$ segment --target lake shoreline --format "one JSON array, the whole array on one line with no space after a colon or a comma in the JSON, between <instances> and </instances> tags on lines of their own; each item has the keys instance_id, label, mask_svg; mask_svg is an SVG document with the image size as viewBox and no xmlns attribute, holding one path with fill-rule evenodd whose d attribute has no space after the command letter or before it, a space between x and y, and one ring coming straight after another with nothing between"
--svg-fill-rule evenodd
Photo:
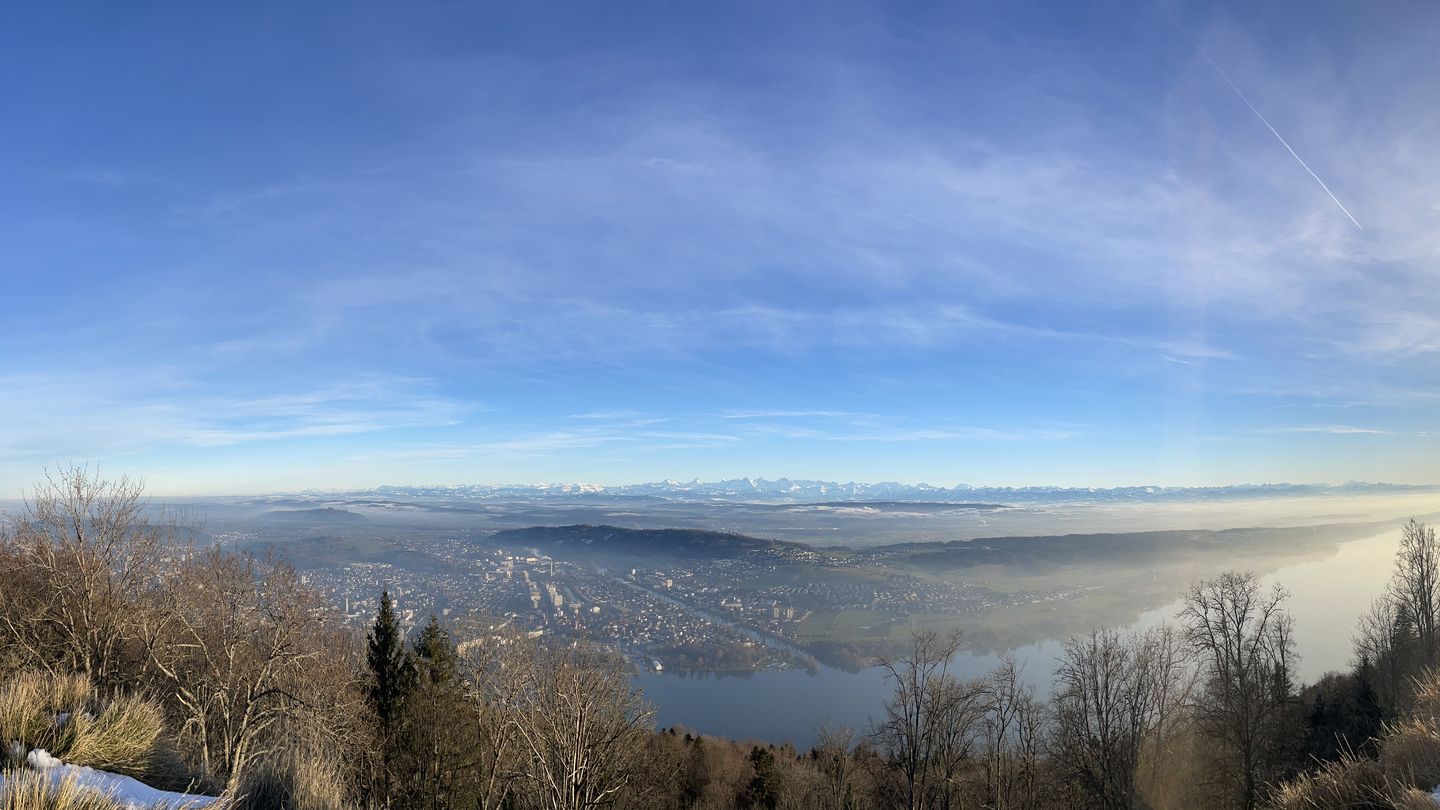
<instances>
[{"instance_id":1,"label":"lake shoreline","mask_svg":"<svg viewBox=\"0 0 1440 810\"><path fill-rule=\"evenodd\" d=\"M792 744L802 750L814 742L819 725L842 725L863 732L881 713L890 689L883 669L873 666L854 673L823 665L811 673L799 668L720 672L641 672L633 679L657 711L657 725L728 738ZM1323 559L1306 558L1261 577L1266 584L1280 582L1290 591L1289 608L1297 617L1296 638L1300 659L1297 673L1303 682L1313 682L1327 671L1349 669L1349 638L1360 615L1386 586L1399 532L1387 532L1341 544ZM1050 693L1055 658L1063 648L1063 639L1050 639L1008 650L1022 666L1024 678L1042 695ZM984 676L1000 664L1001 654L963 652L955 659L950 670L961 678ZM1122 630L1138 630L1173 621L1180 604L1178 598L1142 613Z\"/></svg>"}]
</instances>

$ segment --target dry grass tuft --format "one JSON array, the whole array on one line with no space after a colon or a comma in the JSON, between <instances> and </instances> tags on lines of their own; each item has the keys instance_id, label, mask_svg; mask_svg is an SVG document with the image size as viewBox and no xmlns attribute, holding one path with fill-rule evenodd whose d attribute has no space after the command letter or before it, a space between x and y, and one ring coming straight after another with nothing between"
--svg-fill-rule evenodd
<instances>
[{"instance_id":1,"label":"dry grass tuft","mask_svg":"<svg viewBox=\"0 0 1440 810\"><path fill-rule=\"evenodd\" d=\"M1430 790L1440 783L1440 734L1433 722L1417 719L1394 724L1387 729L1381 746L1380 763L1387 775L1406 786Z\"/></svg>"},{"instance_id":2,"label":"dry grass tuft","mask_svg":"<svg viewBox=\"0 0 1440 810\"><path fill-rule=\"evenodd\" d=\"M1411 686L1411 705L1407 713L1410 717L1418 719L1440 720L1440 668L1431 668L1415 678Z\"/></svg>"},{"instance_id":3,"label":"dry grass tuft","mask_svg":"<svg viewBox=\"0 0 1440 810\"><path fill-rule=\"evenodd\" d=\"M61 758L67 761L118 773L138 776L146 774L152 761L151 755L164 728L164 715L159 706L148 701L130 697L118 697L104 704L92 720L87 713L65 725L73 730L69 748Z\"/></svg>"},{"instance_id":4,"label":"dry grass tuft","mask_svg":"<svg viewBox=\"0 0 1440 810\"><path fill-rule=\"evenodd\" d=\"M1429 793L1411 788L1403 791L1395 800L1394 807L1398 810L1435 810L1436 804L1435 800Z\"/></svg>"},{"instance_id":5,"label":"dry grass tuft","mask_svg":"<svg viewBox=\"0 0 1440 810\"><path fill-rule=\"evenodd\" d=\"M50 776L42 772L23 770L11 770L3 773L3 783L0 787L0 810L124 810L124 806L114 801L102 793L78 787L73 777L53 785Z\"/></svg>"},{"instance_id":6,"label":"dry grass tuft","mask_svg":"<svg viewBox=\"0 0 1440 810\"><path fill-rule=\"evenodd\" d=\"M56 718L66 713L75 714L88 703L93 691L86 679L80 676L62 676L54 677L35 672L24 672L13 675L0 684L0 739L8 745L17 740L27 748L43 748L53 752L61 743L63 729Z\"/></svg>"},{"instance_id":7,"label":"dry grass tuft","mask_svg":"<svg viewBox=\"0 0 1440 810\"><path fill-rule=\"evenodd\" d=\"M245 771L232 791L233 797L226 805L227 810L269 810L274 807L290 810L343 810L346 788L343 770L334 757L319 751L307 751L291 748L251 764Z\"/></svg>"},{"instance_id":8,"label":"dry grass tuft","mask_svg":"<svg viewBox=\"0 0 1440 810\"><path fill-rule=\"evenodd\" d=\"M1397 806L1393 798L1396 791L1379 764L1371 760L1347 757L1339 761L1328 763L1318 771L1281 785L1271 797L1271 806L1277 810L1325 810L1329 808L1355 808L1359 810L1391 810Z\"/></svg>"},{"instance_id":9,"label":"dry grass tuft","mask_svg":"<svg viewBox=\"0 0 1440 810\"><path fill-rule=\"evenodd\" d=\"M132 776L146 776L165 725L163 711L157 704L137 697L120 695L105 700L83 676L51 676L33 671L12 676L0 685L0 738L8 748L12 741L19 741L24 749L40 748L65 761Z\"/></svg>"}]
</instances>

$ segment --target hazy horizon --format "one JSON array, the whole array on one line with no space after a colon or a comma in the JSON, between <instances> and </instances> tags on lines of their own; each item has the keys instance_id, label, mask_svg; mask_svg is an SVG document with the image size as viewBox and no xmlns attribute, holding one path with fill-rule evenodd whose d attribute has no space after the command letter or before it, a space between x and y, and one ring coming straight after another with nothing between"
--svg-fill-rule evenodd
<instances>
[{"instance_id":1,"label":"hazy horizon","mask_svg":"<svg viewBox=\"0 0 1440 810\"><path fill-rule=\"evenodd\" d=\"M154 497L259 497L313 494L317 495L373 492L383 489L424 489L428 488L544 490L573 489L573 494L582 494L580 487L613 492L642 487L672 485L680 487L691 485L711 486L746 481L771 484L781 481L842 486L875 487L891 485L903 489L932 489L956 493L1040 490L1052 489L1077 493L1154 489L1157 496L1184 492L1242 490L1253 488L1290 487L1337 490L1347 487L1374 487L1382 495L1411 493L1420 494L1440 487L1440 483L1347 480L1339 481L1239 481L1217 484L1181 485L1140 482L1103 485L1046 483L1024 484L916 481L898 480L848 480L786 476L741 475L730 478L703 479L698 477L615 481L577 480L525 481L389 481L345 487L324 485L292 489L210 490L157 488L143 472L67 462L42 468L15 492L0 495L0 504L17 502L49 474L70 466L88 467L108 478L124 476L143 483L148 494ZM1256 493L1248 498L1278 497Z\"/></svg>"}]
</instances>

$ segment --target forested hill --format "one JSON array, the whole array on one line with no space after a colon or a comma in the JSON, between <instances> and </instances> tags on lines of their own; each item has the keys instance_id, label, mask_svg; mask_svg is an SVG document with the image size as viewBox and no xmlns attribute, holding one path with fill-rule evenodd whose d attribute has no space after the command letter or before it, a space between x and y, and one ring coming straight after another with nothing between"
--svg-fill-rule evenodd
<instances>
[{"instance_id":1,"label":"forested hill","mask_svg":"<svg viewBox=\"0 0 1440 810\"><path fill-rule=\"evenodd\" d=\"M268 522L290 524L351 524L364 522L367 518L357 513L331 507L291 510L274 510L266 513L263 518Z\"/></svg>"},{"instance_id":2,"label":"forested hill","mask_svg":"<svg viewBox=\"0 0 1440 810\"><path fill-rule=\"evenodd\" d=\"M862 554L878 562L933 569L958 569L989 565L1064 565L1111 560L1135 561L1268 550L1332 546L1336 543L1363 538L1391 527L1386 522L1333 524L1297 527L1259 527L1218 530L1189 530L984 538L943 542L900 543L867 548ZM501 531L490 539L498 546L521 546L571 555L582 553L688 558L726 558L758 551L814 552L823 556L851 551L842 547L819 547L727 532L677 528L643 529L584 524L548 527L540 526Z\"/></svg>"},{"instance_id":3,"label":"forested hill","mask_svg":"<svg viewBox=\"0 0 1440 810\"><path fill-rule=\"evenodd\" d=\"M1391 527L1387 522L1333 524L1296 527L1260 527L1217 530L1187 530L986 538L938 543L903 543L872 548L869 553L886 561L931 569L954 569L990 565L1063 565L1121 559L1135 562L1189 555L1217 555L1283 548L1294 550L1309 547L1328 547L1340 542L1365 538Z\"/></svg>"},{"instance_id":4,"label":"forested hill","mask_svg":"<svg viewBox=\"0 0 1440 810\"><path fill-rule=\"evenodd\" d=\"M733 533L691 529L636 529L602 525L581 524L551 527L531 527L498 532L491 539L496 545L532 547L541 550L563 550L570 554L587 552L651 556L659 555L690 558L710 558L733 557L756 551L808 550L809 546Z\"/></svg>"}]
</instances>

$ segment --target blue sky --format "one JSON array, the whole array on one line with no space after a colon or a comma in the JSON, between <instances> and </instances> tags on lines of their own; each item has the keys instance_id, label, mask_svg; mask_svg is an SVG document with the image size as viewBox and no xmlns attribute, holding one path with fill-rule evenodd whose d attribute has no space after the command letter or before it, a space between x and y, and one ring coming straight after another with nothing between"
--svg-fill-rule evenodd
<instances>
[{"instance_id":1,"label":"blue sky","mask_svg":"<svg viewBox=\"0 0 1440 810\"><path fill-rule=\"evenodd\" d=\"M438 482L632 481L757 475L944 484L1184 485L1271 481L1440 481L1440 264L1440 11L1430 2L1348 3L452 3L99 4L10 8L0 32L4 125L0 127L0 492L13 494L54 463L85 462L142 475L157 493L211 493Z\"/></svg>"}]
</instances>

